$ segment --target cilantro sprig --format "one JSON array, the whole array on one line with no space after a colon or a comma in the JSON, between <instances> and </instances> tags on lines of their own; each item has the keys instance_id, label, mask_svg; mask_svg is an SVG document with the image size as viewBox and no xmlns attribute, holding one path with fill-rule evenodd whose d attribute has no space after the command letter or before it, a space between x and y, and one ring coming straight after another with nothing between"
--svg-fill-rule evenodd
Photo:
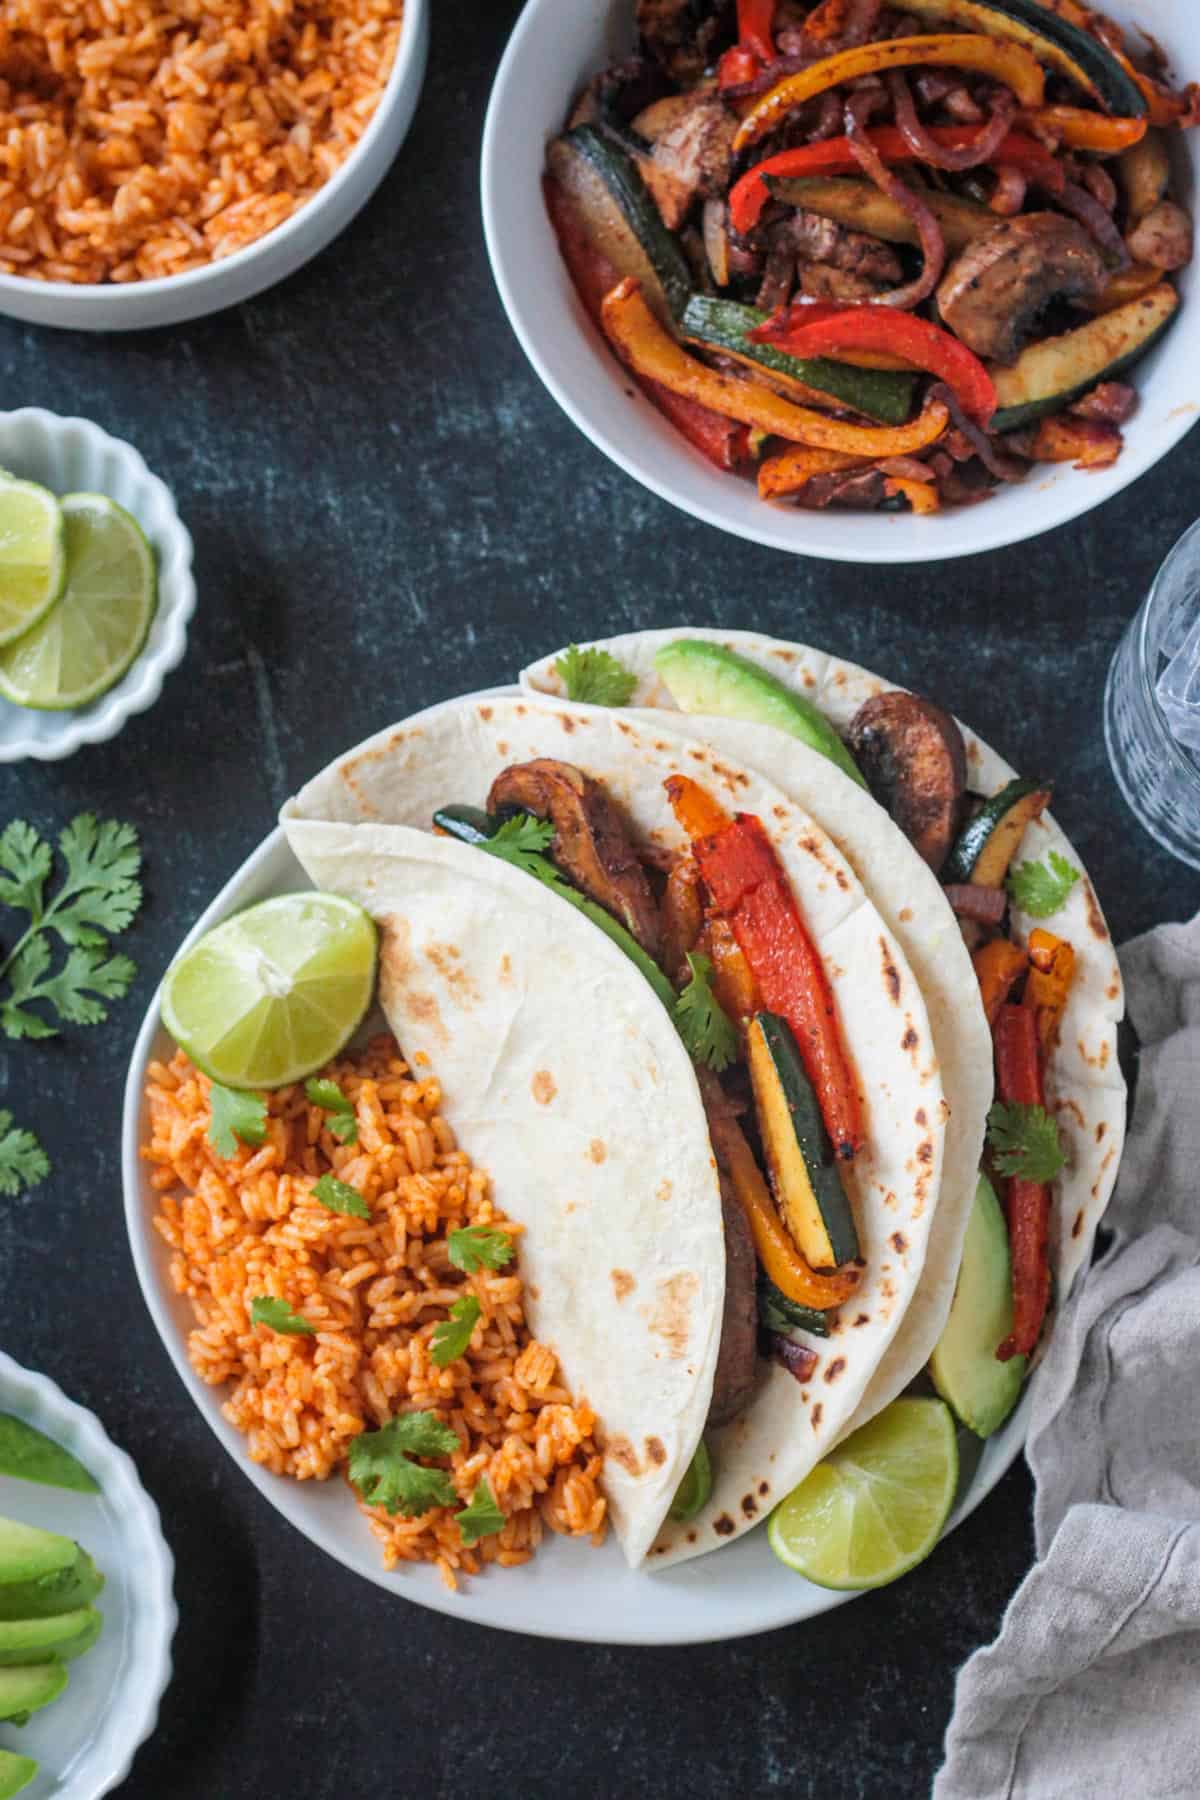
<instances>
[{"instance_id":1,"label":"cilantro sprig","mask_svg":"<svg viewBox=\"0 0 1200 1800\"><path fill-rule=\"evenodd\" d=\"M125 931L142 904L141 853L134 827L85 813L76 816L58 835L58 850L65 867L61 885L51 898L46 891L54 873L54 849L25 820L12 821L0 836L0 904L29 916L29 923L0 961L0 1028L9 1039L44 1039L57 1035L60 1023L96 1025L108 1018L106 1002L124 997L137 970L127 956L112 954L108 939ZM67 957L55 968L54 938L67 948Z\"/></svg>"},{"instance_id":2,"label":"cilantro sprig","mask_svg":"<svg viewBox=\"0 0 1200 1800\"><path fill-rule=\"evenodd\" d=\"M513 1238L501 1231L487 1226L471 1226L452 1231L448 1238L448 1254L451 1265L467 1274L475 1274L482 1266L495 1271L508 1264L514 1255Z\"/></svg>"},{"instance_id":3,"label":"cilantro sprig","mask_svg":"<svg viewBox=\"0 0 1200 1800\"><path fill-rule=\"evenodd\" d=\"M637 676L608 651L597 647L581 649L573 643L555 662L555 670L564 684L567 696L571 701L619 708L628 704L637 686Z\"/></svg>"},{"instance_id":4,"label":"cilantro sprig","mask_svg":"<svg viewBox=\"0 0 1200 1800\"><path fill-rule=\"evenodd\" d=\"M14 1197L45 1180L52 1169L49 1158L32 1132L15 1126L11 1112L0 1108L0 1195Z\"/></svg>"},{"instance_id":5,"label":"cilantro sprig","mask_svg":"<svg viewBox=\"0 0 1200 1800\"><path fill-rule=\"evenodd\" d=\"M1003 1176L1039 1183L1052 1182L1066 1164L1058 1122L1040 1105L996 1102L988 1114L988 1140L996 1168Z\"/></svg>"},{"instance_id":6,"label":"cilantro sprig","mask_svg":"<svg viewBox=\"0 0 1200 1800\"><path fill-rule=\"evenodd\" d=\"M1015 866L1009 874L1006 884L1010 897L1017 908L1028 916L1046 919L1059 911L1082 873L1064 857L1052 849L1045 862L1028 861Z\"/></svg>"},{"instance_id":7,"label":"cilantro sprig","mask_svg":"<svg viewBox=\"0 0 1200 1800\"><path fill-rule=\"evenodd\" d=\"M366 1504L383 1507L392 1516L417 1517L438 1506L453 1506L458 1497L449 1473L414 1461L413 1457L446 1457L459 1448L459 1436L432 1413L425 1411L396 1416L378 1430L363 1433L351 1441L348 1459L350 1480Z\"/></svg>"},{"instance_id":8,"label":"cilantro sprig","mask_svg":"<svg viewBox=\"0 0 1200 1800\"><path fill-rule=\"evenodd\" d=\"M211 1118L207 1136L222 1157L231 1158L236 1154L238 1142L253 1147L262 1146L266 1136L268 1110L266 1101L254 1093L231 1089L213 1081L210 1090Z\"/></svg>"},{"instance_id":9,"label":"cilantro sprig","mask_svg":"<svg viewBox=\"0 0 1200 1800\"><path fill-rule=\"evenodd\" d=\"M481 1314L480 1303L474 1295L465 1295L451 1305L448 1319L442 1321L435 1327L430 1350L431 1359L440 1368L444 1368L464 1355L469 1346L472 1334Z\"/></svg>"},{"instance_id":10,"label":"cilantro sprig","mask_svg":"<svg viewBox=\"0 0 1200 1800\"><path fill-rule=\"evenodd\" d=\"M675 1023L685 1046L694 1059L719 1074L735 1060L738 1049L737 1031L712 990L713 964L706 955L687 953L690 979L679 995L674 1008Z\"/></svg>"},{"instance_id":11,"label":"cilantro sprig","mask_svg":"<svg viewBox=\"0 0 1200 1800\"><path fill-rule=\"evenodd\" d=\"M481 1479L474 1490L469 1505L455 1515L464 1546L471 1547L481 1538L499 1532L506 1522L506 1516L496 1502L491 1488L486 1478Z\"/></svg>"},{"instance_id":12,"label":"cilantro sprig","mask_svg":"<svg viewBox=\"0 0 1200 1800\"><path fill-rule=\"evenodd\" d=\"M346 1097L336 1083L327 1079L311 1078L305 1082L305 1093L309 1101L329 1114L328 1127L331 1133L339 1143L350 1146L358 1143L358 1125L354 1103Z\"/></svg>"},{"instance_id":13,"label":"cilantro sprig","mask_svg":"<svg viewBox=\"0 0 1200 1800\"><path fill-rule=\"evenodd\" d=\"M367 1219L372 1218L371 1210L367 1203L354 1187L327 1173L317 1181L312 1190L313 1196L323 1207L332 1212Z\"/></svg>"},{"instance_id":14,"label":"cilantro sprig","mask_svg":"<svg viewBox=\"0 0 1200 1800\"><path fill-rule=\"evenodd\" d=\"M317 1327L293 1309L288 1302L280 1298L269 1296L259 1296L252 1300L250 1312L251 1325L255 1326L262 1325L277 1333L284 1335L316 1335Z\"/></svg>"}]
</instances>

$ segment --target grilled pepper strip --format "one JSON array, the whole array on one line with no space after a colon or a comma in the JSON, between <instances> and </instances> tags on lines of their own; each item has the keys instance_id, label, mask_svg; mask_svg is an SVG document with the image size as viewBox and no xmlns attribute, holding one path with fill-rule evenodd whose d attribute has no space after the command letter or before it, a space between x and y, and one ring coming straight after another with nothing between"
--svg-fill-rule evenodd
<instances>
[{"instance_id":1,"label":"grilled pepper strip","mask_svg":"<svg viewBox=\"0 0 1200 1800\"><path fill-rule=\"evenodd\" d=\"M1037 1345L1050 1296L1049 1238L1050 1190L1046 1184L1011 1177L1007 1183L1007 1210L1012 1266L1013 1304L1013 1331L997 1350L997 1360L1006 1361L1017 1355L1030 1355ZM1004 1102L1045 1106L1036 1019L1033 1009L1006 1004L1000 1008L994 1031L998 1096Z\"/></svg>"},{"instance_id":2,"label":"grilled pepper strip","mask_svg":"<svg viewBox=\"0 0 1200 1800\"><path fill-rule=\"evenodd\" d=\"M771 63L776 55L773 34L776 0L737 0L738 45L748 50L765 65Z\"/></svg>"},{"instance_id":3,"label":"grilled pepper strip","mask_svg":"<svg viewBox=\"0 0 1200 1800\"><path fill-rule=\"evenodd\" d=\"M543 184L546 207L559 243L560 252L579 297L597 326L603 328L602 299L619 282L618 272L582 229L567 198L557 183L547 177ZM644 377L635 377L649 399L699 452L721 470L734 470L750 460L748 427L714 412Z\"/></svg>"},{"instance_id":4,"label":"grilled pepper strip","mask_svg":"<svg viewBox=\"0 0 1200 1800\"><path fill-rule=\"evenodd\" d=\"M884 40L837 53L781 81L760 100L742 122L734 139L734 152L741 152L775 129L797 107L816 96L842 84L895 69L913 66L948 66L982 72L1011 88L1024 108L1039 108L1044 102L1044 74L1035 57L1022 47L977 34L935 34Z\"/></svg>"},{"instance_id":5,"label":"grilled pepper strip","mask_svg":"<svg viewBox=\"0 0 1200 1800\"><path fill-rule=\"evenodd\" d=\"M1030 967L1022 1004L1034 1011L1038 1038L1043 1058L1049 1055L1057 1042L1075 971L1076 955L1071 944L1038 927L1031 932L1028 945Z\"/></svg>"},{"instance_id":6,"label":"grilled pepper strip","mask_svg":"<svg viewBox=\"0 0 1200 1800\"><path fill-rule=\"evenodd\" d=\"M812 1270L792 1241L776 1209L763 1176L736 1120L724 1113L713 1113L709 1117L710 1134L715 1156L728 1175L748 1223L758 1259L768 1277L786 1297L799 1305L825 1311L841 1304L853 1294L861 1279L861 1269L851 1264L834 1273L820 1274Z\"/></svg>"},{"instance_id":7,"label":"grilled pepper strip","mask_svg":"<svg viewBox=\"0 0 1200 1800\"><path fill-rule=\"evenodd\" d=\"M973 963L980 988L981 999L989 1027L994 1029L1001 1006L1008 1002L1017 985L1030 965L1025 949L1001 936L981 946L973 955Z\"/></svg>"},{"instance_id":8,"label":"grilled pepper strip","mask_svg":"<svg viewBox=\"0 0 1200 1800\"><path fill-rule=\"evenodd\" d=\"M1041 108L1026 115L1024 122L1036 128L1052 133L1066 147L1114 155L1142 140L1148 127L1147 118L1113 117L1084 108L1056 105ZM998 155L996 161L1006 160Z\"/></svg>"},{"instance_id":9,"label":"grilled pepper strip","mask_svg":"<svg viewBox=\"0 0 1200 1800\"><path fill-rule=\"evenodd\" d=\"M762 826L755 816L741 813L723 831L694 841L693 851L717 910L725 915L750 968L764 1007L785 1017L792 1030L838 1156L849 1161L864 1144L860 1098L841 1037L832 990L819 955L801 919L790 885Z\"/></svg>"},{"instance_id":10,"label":"grilled pepper strip","mask_svg":"<svg viewBox=\"0 0 1200 1800\"><path fill-rule=\"evenodd\" d=\"M755 228L770 196L766 178L801 178L819 175L856 174L860 172L845 136L837 136L776 154L751 168L735 183L729 195L730 218L735 230L743 236ZM1034 137L1014 131L1005 136L992 161L1016 168L1049 191L1062 192L1066 176L1050 151ZM895 126L868 129L866 137L888 165L917 161L917 153ZM986 127L973 124L930 127L929 134L940 147L963 150L976 142Z\"/></svg>"},{"instance_id":11,"label":"grilled pepper strip","mask_svg":"<svg viewBox=\"0 0 1200 1800\"><path fill-rule=\"evenodd\" d=\"M713 370L687 354L663 328L641 296L636 279L623 280L603 301L603 327L620 356L639 376L646 377L717 412L785 440L861 455L866 461L916 452L938 441L949 422L949 410L938 400L928 400L918 418L898 427L868 427L852 425L788 401L762 385Z\"/></svg>"},{"instance_id":12,"label":"grilled pepper strip","mask_svg":"<svg viewBox=\"0 0 1200 1800\"><path fill-rule=\"evenodd\" d=\"M993 379L980 359L963 343L932 322L892 308L869 305L848 306L813 319L803 304L784 309L748 334L752 342L766 343L797 357L836 356L843 349L881 351L897 355L942 380L953 390L966 412L985 429L997 407L997 396Z\"/></svg>"},{"instance_id":13,"label":"grilled pepper strip","mask_svg":"<svg viewBox=\"0 0 1200 1800\"><path fill-rule=\"evenodd\" d=\"M850 456L840 452L798 447L793 447L763 460L758 469L757 484L760 497L767 500L781 499L796 493L817 475L859 469L872 466L865 458Z\"/></svg>"}]
</instances>

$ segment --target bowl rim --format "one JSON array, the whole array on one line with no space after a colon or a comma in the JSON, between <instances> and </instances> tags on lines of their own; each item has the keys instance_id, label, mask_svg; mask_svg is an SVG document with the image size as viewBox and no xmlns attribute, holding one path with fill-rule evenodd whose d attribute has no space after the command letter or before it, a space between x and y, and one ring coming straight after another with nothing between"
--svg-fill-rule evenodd
<instances>
[{"instance_id":1,"label":"bowl rim","mask_svg":"<svg viewBox=\"0 0 1200 1800\"><path fill-rule=\"evenodd\" d=\"M402 0L401 32L391 70L367 126L349 154L329 178L284 221L227 256L179 273L123 283L107 282L76 283L62 280L44 281L34 277L0 273L0 296L36 294L50 302L71 301L86 304L101 297L118 305L120 294L152 297L198 289L221 276L229 276L246 267L268 244L276 251L302 228L302 222L311 220L315 208L335 198L354 178L359 164L367 158L407 85L422 50L424 17L429 0Z\"/></svg>"},{"instance_id":2,"label":"bowl rim","mask_svg":"<svg viewBox=\"0 0 1200 1800\"><path fill-rule=\"evenodd\" d=\"M153 650L148 641L117 685L81 711L33 715L61 722L60 728L47 739L16 736L0 745L0 766L30 759L46 762L61 761L86 744L97 744L114 738L134 715L149 710L160 697L165 677L180 664L186 652L189 626L197 605L193 541L169 485L151 469L137 446L108 432L90 419L31 406L0 412L0 434L29 422L53 437L77 434L126 463L134 477L161 500L165 522L162 543L156 545L159 611L151 622L151 635L160 616L165 625L162 642ZM169 585L174 597L170 609L163 612L163 596ZM126 693L120 690L136 675Z\"/></svg>"},{"instance_id":3,"label":"bowl rim","mask_svg":"<svg viewBox=\"0 0 1200 1800\"><path fill-rule=\"evenodd\" d=\"M759 501L764 519L731 517L698 496L686 496L672 476L673 456L683 452L682 441L672 444L672 458L634 455L621 447L603 424L597 423L573 397L542 352L518 294L520 261L514 249L511 255L500 219L503 189L511 179L501 165L499 141L513 103L519 69L556 0L525 0L498 66L489 98L482 141L480 188L484 236L493 279L510 326L533 369L560 408L589 441L637 483L677 509L730 536L795 556L856 565L924 564L962 559L1016 546L1069 524L1111 499L1153 470L1200 420L1200 407L1177 408L1147 446L1136 452L1128 444L1100 490L1081 473L1076 480L1056 483L1058 498L1041 509L1027 508L1016 527L1005 511L957 509L972 520L968 545L942 537L906 543L900 532L888 533L896 542L862 543L850 515L844 540L820 544L792 540L799 511L786 512ZM1200 186L1200 152L1193 152L1194 180ZM1189 303L1200 310L1200 293L1192 293ZM898 516L897 522L908 527L915 522ZM933 522L945 526L946 514Z\"/></svg>"}]
</instances>

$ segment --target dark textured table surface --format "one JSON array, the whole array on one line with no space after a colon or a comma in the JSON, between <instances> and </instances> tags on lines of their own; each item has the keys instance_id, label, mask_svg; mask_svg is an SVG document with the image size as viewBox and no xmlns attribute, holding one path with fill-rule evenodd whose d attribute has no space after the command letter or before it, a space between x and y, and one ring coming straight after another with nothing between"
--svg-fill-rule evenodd
<instances>
[{"instance_id":1,"label":"dark textured table surface","mask_svg":"<svg viewBox=\"0 0 1200 1800\"><path fill-rule=\"evenodd\" d=\"M1163 553L1200 510L1196 439L1100 513L1032 544L957 565L870 571L796 560L723 537L644 493L588 446L539 387L511 336L489 278L477 207L477 152L486 94L518 0L445 0L435 10L432 64L414 129L390 177L351 230L313 265L267 296L223 317L167 332L107 340L0 325L4 402L82 413L136 444L173 488L196 543L200 602L187 657L153 712L64 763L0 768L0 821L22 813L49 832L84 807L137 822L147 854L147 908L126 942L141 974L107 1026L44 1045L0 1046L0 1099L44 1139L56 1172L36 1196L0 1203L2 1347L94 1410L137 1461L177 1557L180 1624L162 1721L121 1792L132 1800L232 1800L267 1795L384 1800L395 1794L921 1796L930 1788L962 1658L993 1635L1031 1556L1029 1476L1020 1465L932 1560L906 1580L809 1625L724 1646L650 1652L560 1645L488 1632L413 1607L345 1573L286 1526L217 1448L170 1367L137 1291L122 1224L118 1140L122 1084L138 1020L182 932L268 829L284 796L344 745L442 696L511 678L523 659L568 639L678 622L757 627L824 646L937 695L1024 768L1055 773L1061 818L1090 865L1118 940L1200 904L1200 878L1168 860L1126 814L1105 762L1099 707L1109 656Z\"/></svg>"}]
</instances>

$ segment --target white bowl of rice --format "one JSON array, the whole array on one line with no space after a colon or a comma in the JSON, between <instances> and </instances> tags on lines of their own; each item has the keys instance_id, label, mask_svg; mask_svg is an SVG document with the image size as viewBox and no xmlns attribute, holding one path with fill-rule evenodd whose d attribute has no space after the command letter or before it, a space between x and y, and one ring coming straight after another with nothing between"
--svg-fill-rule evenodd
<instances>
[{"instance_id":1,"label":"white bowl of rice","mask_svg":"<svg viewBox=\"0 0 1200 1800\"><path fill-rule=\"evenodd\" d=\"M429 0L317 0L301 13L273 0L180 0L168 14L145 0L4 0L5 64L0 86L0 312L25 322L82 330L134 330L179 323L240 303L291 274L331 242L366 202L394 159L412 120L424 76L429 40Z\"/></svg>"}]
</instances>

